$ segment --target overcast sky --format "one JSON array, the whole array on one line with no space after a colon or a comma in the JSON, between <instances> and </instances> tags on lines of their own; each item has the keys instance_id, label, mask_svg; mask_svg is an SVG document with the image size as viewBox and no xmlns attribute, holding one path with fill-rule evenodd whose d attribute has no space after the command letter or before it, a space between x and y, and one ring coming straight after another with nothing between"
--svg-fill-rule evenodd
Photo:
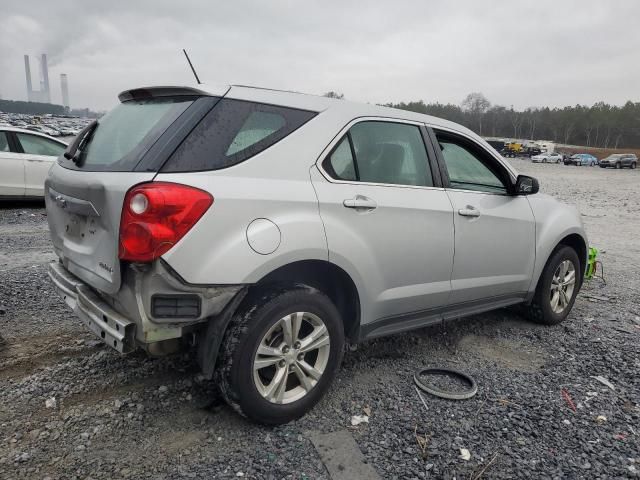
<instances>
[{"instance_id":1,"label":"overcast sky","mask_svg":"<svg viewBox=\"0 0 640 480\"><path fill-rule=\"evenodd\" d=\"M38 85L35 55L49 53L52 102L61 103L59 73L68 73L71 106L107 109L117 103L117 93L131 87L166 84L189 85L195 83L180 49L187 48L203 82L218 84L247 84L321 94L329 90L342 91L349 100L377 103L417 100L458 103L471 91L482 91L492 103L523 109L529 106L591 104L600 100L619 105L627 100L640 101L640 0L503 0L329 1L280 0L232 1L140 0L98 2L75 0L2 0L0 7L0 95L5 99L26 100L23 54L31 54L34 85Z\"/></svg>"}]
</instances>

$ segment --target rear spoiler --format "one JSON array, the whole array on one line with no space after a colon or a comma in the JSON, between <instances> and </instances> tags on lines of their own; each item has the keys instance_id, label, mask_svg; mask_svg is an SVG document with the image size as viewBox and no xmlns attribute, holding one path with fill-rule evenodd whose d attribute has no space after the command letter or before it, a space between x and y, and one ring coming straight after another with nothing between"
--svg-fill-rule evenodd
<instances>
[{"instance_id":1,"label":"rear spoiler","mask_svg":"<svg viewBox=\"0 0 640 480\"><path fill-rule=\"evenodd\" d=\"M124 102L132 100L141 100L159 97L192 96L213 96L220 97L226 94L230 87L226 86L212 88L211 91L205 91L201 89L191 87L169 86L157 86L153 87L145 87L128 90L121 92L118 96L120 102Z\"/></svg>"}]
</instances>

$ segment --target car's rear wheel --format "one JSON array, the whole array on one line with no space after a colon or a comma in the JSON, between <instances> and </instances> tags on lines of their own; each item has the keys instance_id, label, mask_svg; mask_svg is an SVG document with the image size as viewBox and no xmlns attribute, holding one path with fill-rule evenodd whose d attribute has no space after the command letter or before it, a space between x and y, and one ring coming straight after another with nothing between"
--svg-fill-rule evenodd
<instances>
[{"instance_id":1,"label":"car's rear wheel","mask_svg":"<svg viewBox=\"0 0 640 480\"><path fill-rule=\"evenodd\" d=\"M549 325L556 325L565 320L572 308L581 285L580 264L577 254L574 249L568 246L560 246L553 253L547 263L540 278L532 303L526 307L527 316L534 322Z\"/></svg>"},{"instance_id":2,"label":"car's rear wheel","mask_svg":"<svg viewBox=\"0 0 640 480\"><path fill-rule=\"evenodd\" d=\"M235 315L225 335L216 376L219 387L225 400L240 413L258 422L266 424L282 424L298 418L307 412L320 400L335 376L342 359L344 340L343 327L339 312L327 296L315 289L303 285L290 288L277 288L252 296Z\"/></svg>"}]
</instances>

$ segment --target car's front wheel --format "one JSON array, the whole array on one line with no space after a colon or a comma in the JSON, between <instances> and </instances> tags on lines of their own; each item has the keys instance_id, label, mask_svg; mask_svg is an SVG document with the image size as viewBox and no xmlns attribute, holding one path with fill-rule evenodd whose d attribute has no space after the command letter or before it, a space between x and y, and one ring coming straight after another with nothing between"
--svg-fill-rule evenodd
<instances>
[{"instance_id":1,"label":"car's front wheel","mask_svg":"<svg viewBox=\"0 0 640 480\"><path fill-rule=\"evenodd\" d=\"M632 162L630 166L631 169L635 169L637 165L636 162Z\"/></svg>"},{"instance_id":2,"label":"car's front wheel","mask_svg":"<svg viewBox=\"0 0 640 480\"><path fill-rule=\"evenodd\" d=\"M565 320L572 308L581 284L581 271L579 258L574 249L568 246L560 246L550 257L540 277L533 301L527 308L527 315L533 322L549 325L556 325Z\"/></svg>"},{"instance_id":3,"label":"car's front wheel","mask_svg":"<svg viewBox=\"0 0 640 480\"><path fill-rule=\"evenodd\" d=\"M342 359L344 344L343 327L339 312L328 297L314 288L301 285L289 288L277 288L253 295L235 315L223 341L216 377L221 392L226 401L240 413L258 422L266 424L282 424L298 418L307 412L320 400L335 376Z\"/></svg>"}]
</instances>

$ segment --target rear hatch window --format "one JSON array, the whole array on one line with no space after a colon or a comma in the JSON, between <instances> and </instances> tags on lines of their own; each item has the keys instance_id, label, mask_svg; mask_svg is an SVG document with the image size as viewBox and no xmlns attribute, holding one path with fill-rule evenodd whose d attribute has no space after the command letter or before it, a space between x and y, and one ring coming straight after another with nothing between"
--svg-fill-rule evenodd
<instances>
[{"instance_id":1,"label":"rear hatch window","mask_svg":"<svg viewBox=\"0 0 640 480\"><path fill-rule=\"evenodd\" d=\"M88 135L81 147L76 163L60 156L60 164L66 168L88 171L134 171L144 154L179 116L193 103L194 97L162 97L139 100L131 100L121 103L99 120L97 125Z\"/></svg>"}]
</instances>

